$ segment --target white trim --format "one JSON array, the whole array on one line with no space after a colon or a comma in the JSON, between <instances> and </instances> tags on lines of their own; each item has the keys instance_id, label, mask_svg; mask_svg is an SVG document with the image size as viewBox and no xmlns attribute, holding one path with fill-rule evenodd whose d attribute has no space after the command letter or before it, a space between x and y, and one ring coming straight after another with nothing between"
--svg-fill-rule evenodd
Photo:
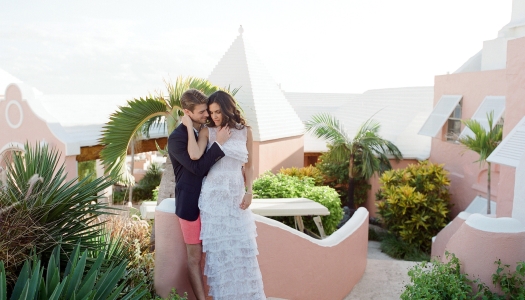
<instances>
[{"instance_id":1,"label":"white trim","mask_svg":"<svg viewBox=\"0 0 525 300\"><path fill-rule=\"evenodd\" d=\"M521 222L516 219L510 218L509 217L495 218L479 214L472 214L464 223L473 228L481 231L497 233L518 233L525 232L525 226Z\"/></svg>"},{"instance_id":2,"label":"white trim","mask_svg":"<svg viewBox=\"0 0 525 300\"><path fill-rule=\"evenodd\" d=\"M484 127L486 131L490 130L487 117L487 113L494 112L493 121L493 127L496 125L503 115L505 111L505 96L486 96L471 118L471 120L476 120ZM459 138L467 136L473 136L473 132L466 126L461 133Z\"/></svg>"},{"instance_id":3,"label":"white trim","mask_svg":"<svg viewBox=\"0 0 525 300\"><path fill-rule=\"evenodd\" d=\"M442 128L445 123L449 118L456 106L462 99L462 95L443 95L440 99L427 119L417 134L433 137L437 135Z\"/></svg>"},{"instance_id":4,"label":"white trim","mask_svg":"<svg viewBox=\"0 0 525 300\"><path fill-rule=\"evenodd\" d=\"M525 153L525 117L523 117L507 136L503 140L487 159L488 162L501 164L513 167L517 167L521 158Z\"/></svg>"},{"instance_id":5,"label":"white trim","mask_svg":"<svg viewBox=\"0 0 525 300\"><path fill-rule=\"evenodd\" d=\"M6 106L5 113L6 120L9 126L14 129L20 127L23 121L23 111L22 107L19 102L15 100L12 100L8 102ZM15 105L18 108L20 116L18 123L14 124L11 121L9 117L9 109L11 105Z\"/></svg>"}]
</instances>

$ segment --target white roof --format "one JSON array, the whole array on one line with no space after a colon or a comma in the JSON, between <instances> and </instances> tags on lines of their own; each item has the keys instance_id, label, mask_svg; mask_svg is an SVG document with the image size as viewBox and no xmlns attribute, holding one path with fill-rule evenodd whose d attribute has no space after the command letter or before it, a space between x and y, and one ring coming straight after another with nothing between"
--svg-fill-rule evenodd
<instances>
[{"instance_id":1,"label":"white roof","mask_svg":"<svg viewBox=\"0 0 525 300\"><path fill-rule=\"evenodd\" d=\"M356 132L363 122L372 117L381 124L380 136L394 143L400 150L405 158L428 159L430 152L431 138L417 135L417 132L425 120L432 110L434 94L434 87L409 87L407 88L396 88L373 90L367 91L359 98L361 101L361 107L355 105L347 104L336 115L341 119L345 118L345 125L347 132L352 135Z\"/></svg>"},{"instance_id":2,"label":"white roof","mask_svg":"<svg viewBox=\"0 0 525 300\"><path fill-rule=\"evenodd\" d=\"M46 109L62 126L69 136L69 140L78 143L80 147L98 145L103 127L109 120L110 115L117 111L118 107L126 105L128 100L134 99L132 95L43 95L40 100ZM162 129L153 129L150 136L152 138L164 137L168 134Z\"/></svg>"},{"instance_id":3,"label":"white roof","mask_svg":"<svg viewBox=\"0 0 525 300\"><path fill-rule=\"evenodd\" d=\"M241 88L235 97L243 109L248 122L252 127L254 141L264 141L301 135L304 133L304 126L279 87L273 80L271 76L253 50L245 40L241 32L221 59L208 78L215 85L233 88Z\"/></svg>"},{"instance_id":4,"label":"white roof","mask_svg":"<svg viewBox=\"0 0 525 300\"><path fill-rule=\"evenodd\" d=\"M417 132L432 111L433 101L433 87L410 87L408 88L398 88L371 90L361 94L325 94L303 93L286 93L286 95L303 121L309 120L315 114L322 112L330 113L342 122L347 134L352 137L367 119L372 118L381 124L380 136L394 143L400 150L405 158L427 159L430 154L431 137L418 136ZM326 151L326 141L315 138L309 134L305 134L304 152L319 152Z\"/></svg>"}]
</instances>

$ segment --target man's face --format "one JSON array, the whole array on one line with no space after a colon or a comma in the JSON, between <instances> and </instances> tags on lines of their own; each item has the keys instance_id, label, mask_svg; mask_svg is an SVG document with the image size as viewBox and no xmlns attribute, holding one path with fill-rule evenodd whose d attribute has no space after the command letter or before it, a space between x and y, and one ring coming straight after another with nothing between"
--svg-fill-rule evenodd
<instances>
[{"instance_id":1,"label":"man's face","mask_svg":"<svg viewBox=\"0 0 525 300\"><path fill-rule=\"evenodd\" d=\"M193 120L191 121L201 124L206 124L207 119L209 115L207 109L207 104L200 104L195 106L193 112L187 109L185 109L186 114Z\"/></svg>"}]
</instances>

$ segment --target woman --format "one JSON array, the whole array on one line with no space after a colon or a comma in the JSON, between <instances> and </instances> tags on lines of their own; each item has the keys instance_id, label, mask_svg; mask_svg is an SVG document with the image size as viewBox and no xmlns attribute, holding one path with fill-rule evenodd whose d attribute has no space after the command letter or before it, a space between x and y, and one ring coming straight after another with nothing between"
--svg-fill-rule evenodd
<instances>
[{"instance_id":1,"label":"woman","mask_svg":"<svg viewBox=\"0 0 525 300\"><path fill-rule=\"evenodd\" d=\"M207 281L210 288L209 294L216 300L227 299L266 299L263 289L263 283L257 260L256 228L252 213L248 208L252 201L253 168L252 163L252 131L240 113L232 96L222 91L218 91L209 96L208 103L209 116L207 126L200 130L197 141L194 134L188 134L188 151L192 159L199 159L204 152L206 146L211 144L215 141L217 132L221 127L229 127L231 131L231 137L221 146L225 156L212 167L203 183L199 201L200 215L202 226L200 235L206 257L204 273L207 277ZM189 117L184 117L183 122L188 123L188 130L193 132ZM244 166L244 177L242 170Z\"/></svg>"}]
</instances>

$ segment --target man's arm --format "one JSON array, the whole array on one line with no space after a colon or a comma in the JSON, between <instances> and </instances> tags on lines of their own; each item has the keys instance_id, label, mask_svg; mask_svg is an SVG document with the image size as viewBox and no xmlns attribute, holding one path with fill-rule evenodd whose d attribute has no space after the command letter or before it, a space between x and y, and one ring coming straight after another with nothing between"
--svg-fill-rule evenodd
<instances>
[{"instance_id":1,"label":"man's arm","mask_svg":"<svg viewBox=\"0 0 525 300\"><path fill-rule=\"evenodd\" d=\"M168 150L171 155L188 170L193 173L199 176L205 176L213 165L220 159L225 155L219 146L215 142L208 151L204 153L202 157L198 160L192 160L189 155L187 147L188 145L187 137L180 135L174 135L169 137L168 144Z\"/></svg>"}]
</instances>

